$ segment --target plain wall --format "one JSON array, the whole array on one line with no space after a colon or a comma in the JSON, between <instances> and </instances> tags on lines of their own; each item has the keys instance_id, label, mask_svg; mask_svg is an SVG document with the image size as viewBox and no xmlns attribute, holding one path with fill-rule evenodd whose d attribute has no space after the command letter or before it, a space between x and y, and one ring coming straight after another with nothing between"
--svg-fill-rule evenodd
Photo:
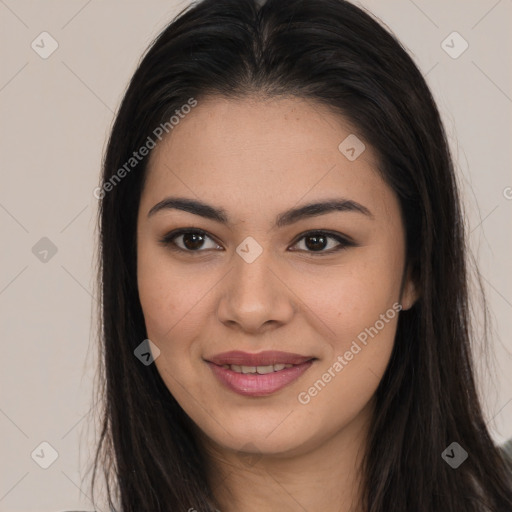
<instances>
[{"instance_id":1,"label":"plain wall","mask_svg":"<svg viewBox=\"0 0 512 512\"><path fill-rule=\"evenodd\" d=\"M113 116L142 52L163 27L189 2L158 1L48 1L7 0L0 2L0 128L1 163L0 220L2 236L0 291L1 336L2 340L0 414L1 450L0 511L27 511L92 510L85 470L94 451L94 431L87 415L91 408L96 352L95 227L98 202L92 193L99 180L101 158ZM512 75L510 61L512 34L512 2L504 0L447 1L443 0L366 0L361 3L387 23L410 52L427 79L442 112L454 154L465 199L471 246L481 270L494 323L492 349L498 365L492 375L482 373L479 382L490 430L498 444L512 436L512 290L511 255L512 196L511 151ZM470 44L467 50L456 59L449 56L440 44L455 30ZM51 449L39 443L48 442L59 455L49 469L42 469L30 456L51 457ZM40 53L51 49L52 40L39 34L45 30L58 42L58 49L45 60L31 47L32 41ZM477 344L474 357L478 368L484 364ZM460 48L461 40L452 40L451 52Z\"/></svg>"}]
</instances>

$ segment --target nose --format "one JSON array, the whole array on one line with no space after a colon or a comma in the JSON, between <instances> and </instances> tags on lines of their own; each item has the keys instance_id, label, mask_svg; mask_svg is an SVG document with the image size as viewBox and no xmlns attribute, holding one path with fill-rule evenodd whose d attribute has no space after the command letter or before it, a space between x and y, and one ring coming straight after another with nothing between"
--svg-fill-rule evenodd
<instances>
[{"instance_id":1,"label":"nose","mask_svg":"<svg viewBox=\"0 0 512 512\"><path fill-rule=\"evenodd\" d=\"M227 326L245 333L258 334L271 330L290 322L298 308L297 303L290 285L287 281L287 275L272 257L269 250L264 249L261 255L255 260L249 263L237 254L234 255L233 267L224 280L220 290L220 295L217 312L219 320Z\"/></svg>"}]
</instances>

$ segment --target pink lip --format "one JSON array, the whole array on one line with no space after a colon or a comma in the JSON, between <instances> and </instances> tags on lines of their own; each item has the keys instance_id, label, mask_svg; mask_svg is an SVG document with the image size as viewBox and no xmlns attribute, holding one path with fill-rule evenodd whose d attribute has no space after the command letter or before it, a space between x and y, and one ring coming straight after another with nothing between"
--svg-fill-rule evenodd
<instances>
[{"instance_id":1,"label":"pink lip","mask_svg":"<svg viewBox=\"0 0 512 512\"><path fill-rule=\"evenodd\" d=\"M312 365L314 358L283 352L269 351L256 354L252 354L241 352L227 352L211 358L207 362L214 374L222 384L231 390L241 395L257 397L269 395L278 391L297 379ZM278 363L285 364L293 364L294 366L278 371L265 374L243 374L225 368L220 365L233 364L243 366L265 366Z\"/></svg>"}]
</instances>

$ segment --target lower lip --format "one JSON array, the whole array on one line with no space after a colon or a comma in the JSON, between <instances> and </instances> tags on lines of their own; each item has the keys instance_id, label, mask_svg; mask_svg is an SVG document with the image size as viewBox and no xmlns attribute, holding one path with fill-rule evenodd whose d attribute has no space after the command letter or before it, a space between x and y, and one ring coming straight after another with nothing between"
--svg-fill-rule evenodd
<instances>
[{"instance_id":1,"label":"lower lip","mask_svg":"<svg viewBox=\"0 0 512 512\"><path fill-rule=\"evenodd\" d=\"M279 371L266 374L245 374L232 371L210 362L208 364L219 381L234 392L246 396L251 396L256 397L269 395L278 391L297 379L312 365L313 361L311 360L304 363L287 368Z\"/></svg>"}]
</instances>

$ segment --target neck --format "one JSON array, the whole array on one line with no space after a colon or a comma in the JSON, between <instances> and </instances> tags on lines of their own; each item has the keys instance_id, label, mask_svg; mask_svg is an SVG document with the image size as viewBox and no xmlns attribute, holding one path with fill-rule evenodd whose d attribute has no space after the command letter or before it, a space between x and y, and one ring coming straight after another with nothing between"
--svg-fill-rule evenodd
<instances>
[{"instance_id":1,"label":"neck","mask_svg":"<svg viewBox=\"0 0 512 512\"><path fill-rule=\"evenodd\" d=\"M361 508L361 464L365 449L371 408L367 406L352 422L325 439L309 443L309 448L297 449L293 455L275 454L250 456L226 449L209 441L207 448L210 458L209 479L211 488L221 512L254 512L264 510L279 510L283 512L302 510L322 510L322 512L359 512Z\"/></svg>"}]
</instances>

